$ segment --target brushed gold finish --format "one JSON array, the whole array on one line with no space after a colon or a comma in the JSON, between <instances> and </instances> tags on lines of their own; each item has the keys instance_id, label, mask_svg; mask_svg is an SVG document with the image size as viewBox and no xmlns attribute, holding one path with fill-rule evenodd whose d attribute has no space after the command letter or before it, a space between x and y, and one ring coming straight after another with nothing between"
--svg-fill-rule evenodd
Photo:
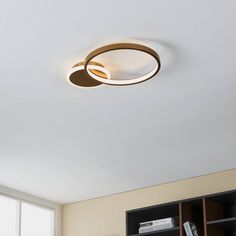
<instances>
[{"instance_id":1,"label":"brushed gold finish","mask_svg":"<svg viewBox=\"0 0 236 236\"><path fill-rule=\"evenodd\" d=\"M116 43L108 45L107 45L96 49L86 56L88 57L85 58L84 67L85 73L87 73L92 79L96 79L89 75L88 69L89 71L88 66L92 61L94 58L100 55L110 51L126 49L130 50L134 50L143 52L150 55L151 56L156 60L158 66L156 70L147 78L146 78L141 81L133 80L135 81L128 83L130 84L112 84L110 79L109 81L103 80L103 83L111 85L118 85L118 86L134 84L140 83L150 79L154 76L160 71L161 65L160 57L156 51L151 48L140 44L132 43Z\"/></svg>"},{"instance_id":2,"label":"brushed gold finish","mask_svg":"<svg viewBox=\"0 0 236 236\"><path fill-rule=\"evenodd\" d=\"M68 78L71 83L77 86L84 87L96 87L102 85L103 83L99 81L94 79L86 73L84 69L80 68L81 69L76 70L69 75L69 78ZM106 73L103 72L98 70L92 69L90 69L91 72L96 75L103 78L107 79L107 77ZM72 67L74 70L74 68L84 66L84 62L79 62ZM90 62L89 65L93 65L98 66L103 68L105 67L101 64L96 62Z\"/></svg>"}]
</instances>

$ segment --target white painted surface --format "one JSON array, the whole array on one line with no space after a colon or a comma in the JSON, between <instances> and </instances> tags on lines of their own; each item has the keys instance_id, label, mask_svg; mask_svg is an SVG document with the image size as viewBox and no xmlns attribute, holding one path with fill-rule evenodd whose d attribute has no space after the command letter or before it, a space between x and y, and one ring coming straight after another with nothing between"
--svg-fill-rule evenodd
<instances>
[{"instance_id":1,"label":"white painted surface","mask_svg":"<svg viewBox=\"0 0 236 236\"><path fill-rule=\"evenodd\" d=\"M235 0L206 0L192 1L184 0L174 1L170 0L90 1L61 0L21 1L11 0L0 2L0 33L1 37L0 52L0 97L0 184L55 201L63 203L91 198L166 182L236 167L235 153L236 149L236 68L235 64L236 46L235 15L236 4ZM77 62L97 43L132 38L146 41L158 50L160 44L166 49L161 52L163 68L157 77L143 84L127 87L103 87L95 89L78 89L66 82L66 74L71 65Z\"/></svg>"}]
</instances>

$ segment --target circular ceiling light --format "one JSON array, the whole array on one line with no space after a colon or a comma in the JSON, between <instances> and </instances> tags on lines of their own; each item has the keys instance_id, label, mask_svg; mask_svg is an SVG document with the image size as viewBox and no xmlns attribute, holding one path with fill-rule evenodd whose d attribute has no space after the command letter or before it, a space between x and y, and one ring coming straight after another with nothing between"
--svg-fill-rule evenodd
<instances>
[{"instance_id":1,"label":"circular ceiling light","mask_svg":"<svg viewBox=\"0 0 236 236\"><path fill-rule=\"evenodd\" d=\"M80 63L75 64L72 68L67 77L69 82L76 86L92 88L90 87L96 87L102 85L103 83L98 80L94 79L90 76L86 72L84 69L84 62L80 62ZM88 66L87 67L89 71L90 72L98 78L109 80L111 76L110 77L110 73L102 64L95 62L90 62Z\"/></svg>"},{"instance_id":2,"label":"circular ceiling light","mask_svg":"<svg viewBox=\"0 0 236 236\"><path fill-rule=\"evenodd\" d=\"M112 85L117 85L121 86L124 85L128 85L140 83L152 78L154 76L158 73L161 67L160 57L159 56L157 52L151 48L140 44L132 43L116 43L100 47L91 52L85 59L84 66L84 72L88 74L91 78L92 79L99 81L101 83ZM96 74L90 67L91 64L93 59L98 56L107 53L111 51L124 50L134 50L142 52L154 58L156 65L151 71L146 74L136 78L124 80L125 79L119 80L111 78L102 77L102 76Z\"/></svg>"}]
</instances>

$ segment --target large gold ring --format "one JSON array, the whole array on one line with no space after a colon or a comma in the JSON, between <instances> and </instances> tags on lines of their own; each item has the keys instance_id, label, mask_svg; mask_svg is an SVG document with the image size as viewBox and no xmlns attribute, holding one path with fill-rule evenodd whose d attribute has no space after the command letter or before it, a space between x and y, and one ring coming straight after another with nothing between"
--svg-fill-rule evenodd
<instances>
[{"instance_id":1,"label":"large gold ring","mask_svg":"<svg viewBox=\"0 0 236 236\"><path fill-rule=\"evenodd\" d=\"M88 55L85 59L84 65L84 69L87 74L94 79L102 83L112 85L120 85L120 86L140 83L147 80L152 78L153 77L160 71L161 65L160 58L157 52L151 48L140 44L132 43L116 43L114 44L107 45L96 49L90 53ZM119 50L124 50L122 49L134 50L143 52L153 57L157 63L157 64L154 69L150 72L140 77L134 79L122 80L115 80L111 78L110 79L101 77L102 76L98 76L89 69L89 65L95 57L108 52L110 51Z\"/></svg>"}]
</instances>

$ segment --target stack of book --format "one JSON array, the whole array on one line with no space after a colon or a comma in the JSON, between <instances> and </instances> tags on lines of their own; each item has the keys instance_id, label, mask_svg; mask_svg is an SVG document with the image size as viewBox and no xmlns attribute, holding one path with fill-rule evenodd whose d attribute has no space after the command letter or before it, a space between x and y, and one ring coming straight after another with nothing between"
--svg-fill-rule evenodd
<instances>
[{"instance_id":1,"label":"stack of book","mask_svg":"<svg viewBox=\"0 0 236 236\"><path fill-rule=\"evenodd\" d=\"M183 224L183 225L187 236L199 236L198 230L197 229L196 224L195 224L191 222L188 221Z\"/></svg>"},{"instance_id":2,"label":"stack of book","mask_svg":"<svg viewBox=\"0 0 236 236\"><path fill-rule=\"evenodd\" d=\"M140 223L139 233L144 233L156 231L161 230L173 228L175 227L174 219L172 218L164 218L166 219L161 219L150 221Z\"/></svg>"}]
</instances>

